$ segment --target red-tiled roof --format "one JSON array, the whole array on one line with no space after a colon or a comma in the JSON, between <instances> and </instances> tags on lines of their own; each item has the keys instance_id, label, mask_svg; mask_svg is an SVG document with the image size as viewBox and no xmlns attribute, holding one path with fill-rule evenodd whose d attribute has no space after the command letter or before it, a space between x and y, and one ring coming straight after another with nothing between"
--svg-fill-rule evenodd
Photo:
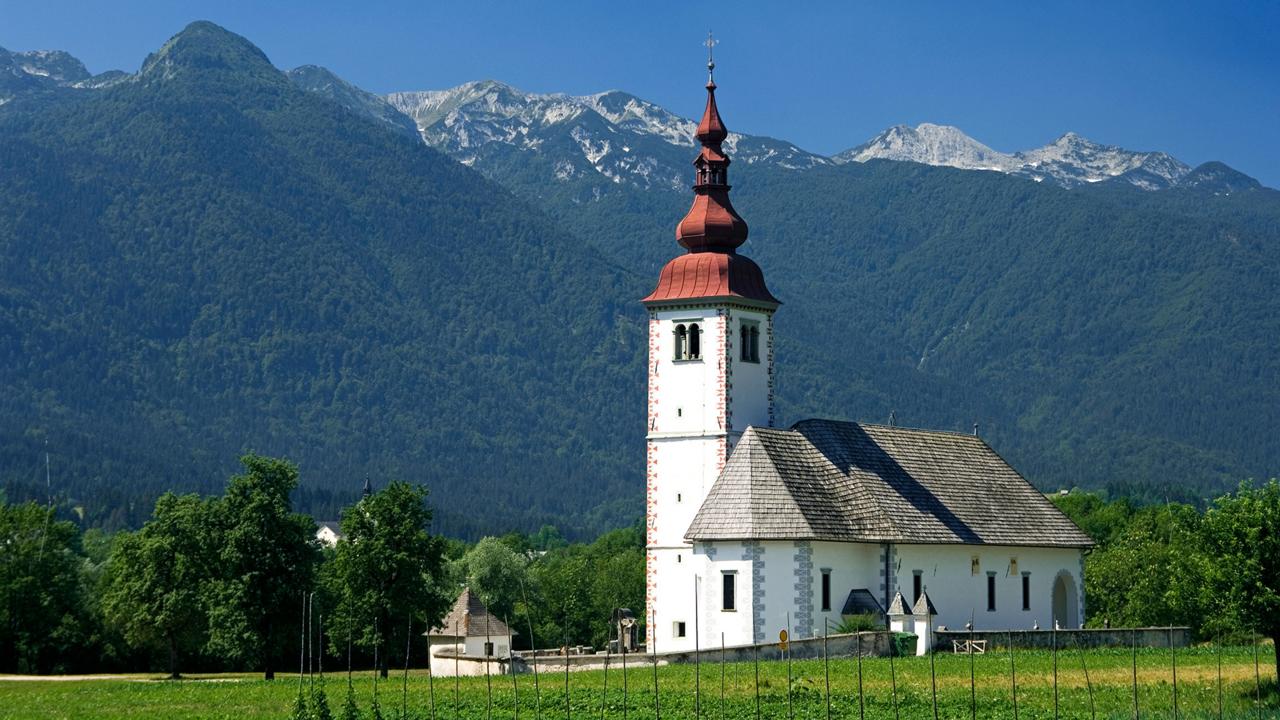
<instances>
[{"instance_id":1,"label":"red-tiled roof","mask_svg":"<svg viewBox=\"0 0 1280 720\"><path fill-rule=\"evenodd\" d=\"M701 252L682 255L668 262L661 271L657 287L643 302L650 303L689 299L712 298L739 298L774 304L780 303L768 290L761 269L750 258L734 253L712 252Z\"/></svg>"}]
</instances>

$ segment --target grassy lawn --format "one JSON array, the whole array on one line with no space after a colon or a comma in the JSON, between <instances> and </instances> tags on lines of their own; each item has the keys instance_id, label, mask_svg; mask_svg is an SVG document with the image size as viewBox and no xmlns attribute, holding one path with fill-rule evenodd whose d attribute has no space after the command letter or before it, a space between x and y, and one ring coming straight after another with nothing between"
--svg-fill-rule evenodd
<instances>
[{"instance_id":1,"label":"grassy lawn","mask_svg":"<svg viewBox=\"0 0 1280 720\"><path fill-rule=\"evenodd\" d=\"M111 679L0 681L0 718L146 718L250 720L287 717L298 689L296 676L268 683L249 675L203 676L173 683L142 675ZM756 717L755 669L751 663L726 664L722 716L721 669L711 652L701 670L700 704L695 701L695 672L692 666L663 666L659 672L661 718L695 718L695 704L701 705L701 717L744 719ZM1132 656L1125 650L1093 650L1086 653L1088 684L1078 651L1059 653L1058 698L1059 718L1090 718L1090 682L1097 717L1132 718ZM828 699L822 661L793 662L789 712L786 663L760 664L761 717L825 720ZM1222 701L1225 718L1280 717L1272 648L1265 647L1260 657L1263 708L1256 706L1252 649L1226 648L1222 654ZM486 678L438 678L433 683L423 671L412 671L408 681L409 717L431 718L431 689L434 684L436 717L455 718L455 687L461 705L457 718L487 718ZM1210 648L1178 651L1178 716L1203 719L1218 716L1218 658ZM569 706L572 718L599 718L603 712L608 718L623 717L622 675L615 666L608 671L606 696L604 672L573 673L570 677ZM1054 718L1052 655L1027 651L1016 653L1019 718ZM977 716L983 718L1013 718L1009 656L999 651L974 658ZM1138 651L1139 710L1142 718L1173 718L1172 664L1168 650ZM894 660L900 718L933 718L929 658L907 658ZM940 653L936 658L939 718L970 717L969 658ZM888 659L863 661L863 701L866 718L895 719ZM829 662L831 718L859 718L857 664L841 658ZM627 718L655 717L652 668L629 663ZM542 717L565 718L565 674L539 672ZM492 677L492 718L514 717L511 677ZM378 688L383 718L399 718L402 683L399 673ZM533 719L536 714L534 679L528 674L519 676L519 716ZM347 687L345 674L329 675L324 683L335 718L339 715ZM373 677L367 671L354 676L355 695L363 717L369 716Z\"/></svg>"}]
</instances>

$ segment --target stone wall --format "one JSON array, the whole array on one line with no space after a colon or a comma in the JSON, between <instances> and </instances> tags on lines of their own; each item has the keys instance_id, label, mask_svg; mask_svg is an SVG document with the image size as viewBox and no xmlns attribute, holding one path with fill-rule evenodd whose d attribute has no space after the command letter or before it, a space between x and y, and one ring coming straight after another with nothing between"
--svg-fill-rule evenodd
<instances>
[{"instance_id":1,"label":"stone wall","mask_svg":"<svg viewBox=\"0 0 1280 720\"><path fill-rule=\"evenodd\" d=\"M832 635L826 639L826 651L829 657L854 657L860 646L862 656L887 656L890 651L892 633L881 631L852 634ZM786 659L777 642L764 644L727 647L724 651L725 662L751 662L757 653L761 661ZM823 657L823 637L790 641L789 651L793 659L819 659ZM690 652L659 653L659 661L665 663L695 663L694 653ZM720 658L720 647L701 649L701 663L718 662Z\"/></svg>"},{"instance_id":2,"label":"stone wall","mask_svg":"<svg viewBox=\"0 0 1280 720\"><path fill-rule=\"evenodd\" d=\"M1169 648L1171 638L1174 647L1188 647L1192 638L1189 627L1162 628L1064 629L1056 631L1056 640L1059 649L1073 649L1077 647L1129 647L1136 642L1138 647L1151 648ZM1015 630L1013 631L973 631L972 636L974 640L987 640L988 649L1008 647L1011 637L1014 648L1049 649L1053 646L1055 632L1051 630ZM946 653L953 650L953 641L969 640L970 633L965 630L936 631L936 649Z\"/></svg>"}]
</instances>

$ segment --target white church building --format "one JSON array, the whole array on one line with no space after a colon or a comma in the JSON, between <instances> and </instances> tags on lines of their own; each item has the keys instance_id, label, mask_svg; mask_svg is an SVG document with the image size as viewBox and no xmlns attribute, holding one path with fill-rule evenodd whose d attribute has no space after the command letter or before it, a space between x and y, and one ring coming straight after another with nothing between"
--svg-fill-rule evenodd
<instances>
[{"instance_id":1,"label":"white church building","mask_svg":"<svg viewBox=\"0 0 1280 720\"><path fill-rule=\"evenodd\" d=\"M747 238L747 226L730 205L725 127L717 111L714 82L709 79L706 109L699 124L693 206L675 230L678 243L687 251L665 264L655 290L643 302L648 311L647 514L647 643L652 652L692 650L696 639L702 648L736 645L773 641L784 627L793 638L813 637L839 625L846 606L886 611L899 591L910 606L926 591L938 613L933 623L958 630L971 620L976 630L1080 627L1084 620L1083 553L1093 542L977 435L817 419L778 429L774 416L774 314L781 303L768 291L760 266L736 251Z\"/></svg>"}]
</instances>

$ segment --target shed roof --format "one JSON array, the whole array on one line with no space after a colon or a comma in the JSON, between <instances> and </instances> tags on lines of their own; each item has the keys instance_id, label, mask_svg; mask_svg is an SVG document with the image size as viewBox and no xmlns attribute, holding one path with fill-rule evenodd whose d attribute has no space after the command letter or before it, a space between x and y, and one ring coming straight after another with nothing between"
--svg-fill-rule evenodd
<instances>
[{"instance_id":1,"label":"shed roof","mask_svg":"<svg viewBox=\"0 0 1280 720\"><path fill-rule=\"evenodd\" d=\"M685 534L690 541L769 539L859 542L934 543L1061 547L1089 547L1093 541L980 438L969 434L827 420L805 420L788 429L747 428Z\"/></svg>"},{"instance_id":2,"label":"shed roof","mask_svg":"<svg viewBox=\"0 0 1280 720\"><path fill-rule=\"evenodd\" d=\"M431 628L426 635L437 637L484 637L497 638L519 634L510 630L507 624L492 614L474 593L469 588L465 588L458 597L450 610L438 626Z\"/></svg>"}]
</instances>

